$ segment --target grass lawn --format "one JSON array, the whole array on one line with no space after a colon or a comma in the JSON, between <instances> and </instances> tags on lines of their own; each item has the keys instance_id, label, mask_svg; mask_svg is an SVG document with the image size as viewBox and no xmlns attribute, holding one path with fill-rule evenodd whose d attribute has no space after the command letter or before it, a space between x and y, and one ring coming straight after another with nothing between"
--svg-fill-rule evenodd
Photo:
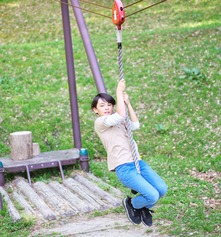
<instances>
[{"instance_id":1,"label":"grass lawn","mask_svg":"<svg viewBox=\"0 0 221 237\"><path fill-rule=\"evenodd\" d=\"M141 129L134 133L142 158L164 178L169 187L169 191L156 207L154 221L160 231L174 236L215 237L220 236L221 210L220 180L221 168L221 121L220 117L221 103L221 32L220 0L194 0L169 0L164 3L128 18L123 26L123 65L128 94L140 120ZM9 141L9 134L16 131L25 130L32 131L34 142L39 142L42 152L56 150L71 149L73 145L69 98L60 5L57 1L13 0L1 0L0 5L1 23L0 44L0 157L10 154ZM107 173L106 154L93 129L94 114L90 109L90 104L97 91L71 7L70 10L79 108L83 146L89 150L91 171L97 176L114 186L124 190L113 173ZM110 19L86 12L84 15L108 93L115 95L115 90L118 79L117 49L115 28ZM34 224L25 220L21 223L15 224L11 221L6 210L3 210L0 217L0 236L26 236ZM125 10L128 14L157 1L143 1ZM43 172L37 172L32 176L36 179L51 176ZM93 1L111 7L113 1ZM96 9L104 15L111 15L110 10ZM135 1L124 0L124 6ZM82 7L95 8L82 2ZM70 170L67 167L66 175Z\"/></svg>"}]
</instances>

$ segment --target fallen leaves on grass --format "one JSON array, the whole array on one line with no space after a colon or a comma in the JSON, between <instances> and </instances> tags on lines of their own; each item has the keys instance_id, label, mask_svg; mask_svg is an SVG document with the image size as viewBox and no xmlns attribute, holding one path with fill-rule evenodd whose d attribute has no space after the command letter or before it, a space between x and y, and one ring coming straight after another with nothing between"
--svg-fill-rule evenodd
<instances>
[{"instance_id":1,"label":"fallen leaves on grass","mask_svg":"<svg viewBox=\"0 0 221 237\"><path fill-rule=\"evenodd\" d=\"M202 181L206 181L212 184L214 191L214 198L204 197L202 198L206 206L214 209L217 208L221 208L221 199L219 198L221 193L220 189L221 173L221 172L217 172L213 170L209 170L206 172L199 172L194 168L193 170L189 170L190 174L194 177Z\"/></svg>"}]
</instances>

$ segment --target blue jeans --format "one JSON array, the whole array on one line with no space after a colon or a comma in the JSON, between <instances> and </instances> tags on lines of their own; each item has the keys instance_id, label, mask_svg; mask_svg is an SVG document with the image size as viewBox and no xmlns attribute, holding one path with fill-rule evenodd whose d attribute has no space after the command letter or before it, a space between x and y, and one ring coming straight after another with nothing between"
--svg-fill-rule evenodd
<instances>
[{"instance_id":1,"label":"blue jeans","mask_svg":"<svg viewBox=\"0 0 221 237\"><path fill-rule=\"evenodd\" d=\"M121 182L125 186L138 192L140 194L132 198L132 204L134 208L139 209L144 207L148 208L152 208L157 202L160 198L166 194L167 190L167 186L165 183L157 173L150 167L149 167L147 163L142 160L139 160L140 170L140 175L137 171L134 162L124 164L119 166L115 169L117 177Z\"/></svg>"}]
</instances>

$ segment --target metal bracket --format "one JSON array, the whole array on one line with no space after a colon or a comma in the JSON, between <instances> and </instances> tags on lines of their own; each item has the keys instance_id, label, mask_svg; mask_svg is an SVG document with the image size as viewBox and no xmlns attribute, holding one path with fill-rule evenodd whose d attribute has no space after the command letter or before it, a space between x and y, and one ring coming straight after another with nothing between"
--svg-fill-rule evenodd
<instances>
[{"instance_id":1,"label":"metal bracket","mask_svg":"<svg viewBox=\"0 0 221 237\"><path fill-rule=\"evenodd\" d=\"M123 5L121 1L119 0L115 0L112 8L112 21L118 28L119 31L121 29L121 25L124 23L125 19L125 13Z\"/></svg>"}]
</instances>

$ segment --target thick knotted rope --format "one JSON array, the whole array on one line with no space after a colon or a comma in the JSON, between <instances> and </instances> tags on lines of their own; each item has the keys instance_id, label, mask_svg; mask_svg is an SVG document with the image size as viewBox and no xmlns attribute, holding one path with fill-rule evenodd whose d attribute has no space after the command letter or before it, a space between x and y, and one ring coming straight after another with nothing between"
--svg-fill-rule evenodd
<instances>
[{"instance_id":1,"label":"thick knotted rope","mask_svg":"<svg viewBox=\"0 0 221 237\"><path fill-rule=\"evenodd\" d=\"M128 110L126 105L125 103L126 109L126 117L125 124L129 138L129 141L132 154L135 165L138 173L140 174L140 169L138 157L138 153L135 145L132 132L130 118L129 120ZM123 70L122 53L122 44L123 43L119 42L119 38L121 38L122 37L118 37L118 55L119 73L119 80L122 80L124 78L123 75ZM121 34L121 32L118 33Z\"/></svg>"}]
</instances>

